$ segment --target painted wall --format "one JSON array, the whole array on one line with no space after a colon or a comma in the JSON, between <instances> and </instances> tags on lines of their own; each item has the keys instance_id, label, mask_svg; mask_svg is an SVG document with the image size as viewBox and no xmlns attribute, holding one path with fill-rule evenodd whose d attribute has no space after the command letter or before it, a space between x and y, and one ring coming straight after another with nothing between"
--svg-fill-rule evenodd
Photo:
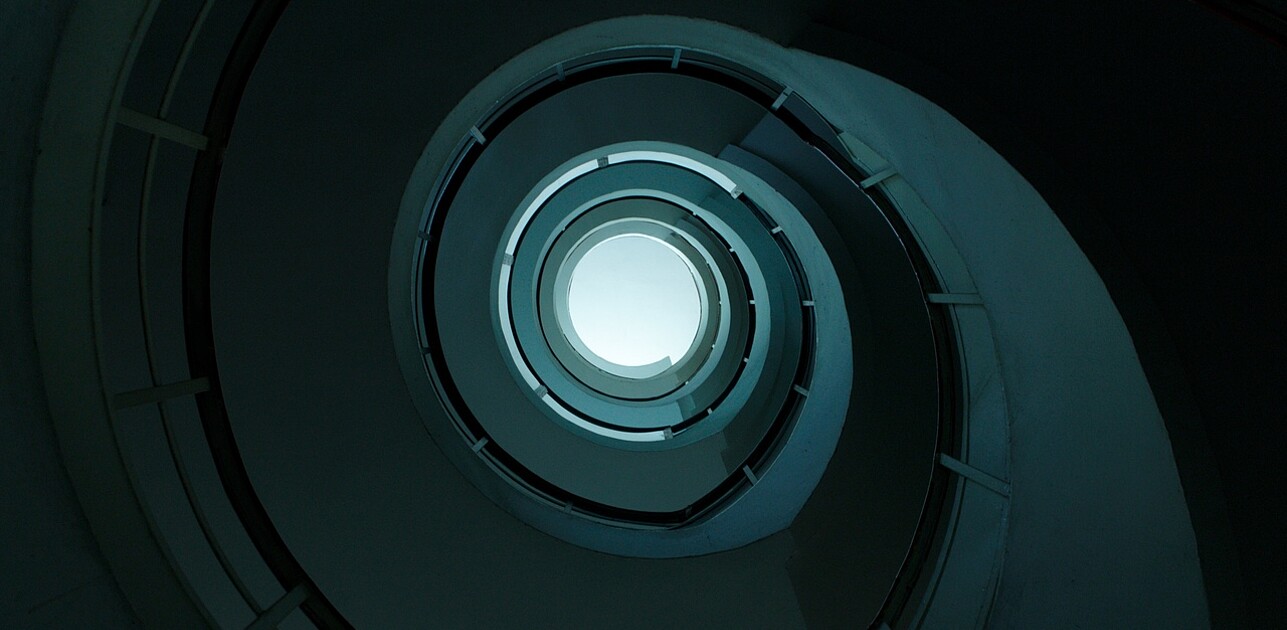
<instances>
[{"instance_id":1,"label":"painted wall","mask_svg":"<svg viewBox=\"0 0 1287 630\"><path fill-rule=\"evenodd\" d=\"M0 627L136 627L134 616L102 559L64 469L45 400L31 312L31 182L37 136L50 71L65 18L73 0L11 0L0 4L0 137L0 479L4 479L0 499Z\"/></svg>"}]
</instances>

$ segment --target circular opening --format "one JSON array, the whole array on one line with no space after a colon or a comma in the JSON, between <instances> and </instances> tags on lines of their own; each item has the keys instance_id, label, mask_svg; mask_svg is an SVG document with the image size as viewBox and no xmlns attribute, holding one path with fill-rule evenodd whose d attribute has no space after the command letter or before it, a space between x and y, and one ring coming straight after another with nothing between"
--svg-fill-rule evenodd
<instances>
[{"instance_id":1,"label":"circular opening","mask_svg":"<svg viewBox=\"0 0 1287 630\"><path fill-rule=\"evenodd\" d=\"M641 407L623 414L614 400L650 401L663 406L699 393L703 402L692 407L706 409L706 394L723 390L745 351L744 288L737 262L715 232L692 209L652 197L615 193L601 195L589 187L567 200L554 195L550 214L540 215L533 225L541 233L552 233L552 238L524 241L529 247L516 247L512 265L501 265L502 275L517 265L540 268L538 273L524 273L497 288L536 293L533 301L504 296L510 308L499 312L515 323L514 334L534 341L527 357L535 357L536 381L549 386L558 400L583 414L613 426L648 427L678 424L671 414L658 415ZM679 306L679 312L697 313L696 336L690 339L691 321L669 321L644 312L679 333L679 338L629 358L608 350L611 340L588 347L574 325L569 302L572 277L588 253L596 252L581 274L594 270L611 273L616 264L598 246L623 236L631 239L606 246L651 250L615 252L648 272L671 272L671 281L661 277L656 284L696 285L700 306ZM635 290L623 298L605 297L609 300L644 298L643 306L625 305L626 318L664 302ZM618 166L614 178L648 169L647 164ZM501 329L502 337L516 359L518 340ZM627 265L619 274L644 281ZM617 278L605 278L609 289L621 288ZM578 299L589 293L579 281ZM692 298L688 287L689 298L678 295L680 305ZM606 333L622 334L619 324ZM618 321L623 317L606 313L605 318ZM658 241L672 251L658 250ZM727 353L731 341L738 350ZM582 188L596 179L582 180Z\"/></svg>"},{"instance_id":2,"label":"circular opening","mask_svg":"<svg viewBox=\"0 0 1287 630\"><path fill-rule=\"evenodd\" d=\"M574 333L582 343L573 345L595 363L629 369L618 373L623 376L645 378L660 374L687 354L698 335L703 313L703 305L695 273L690 262L677 249L657 238L644 234L630 233L609 238L595 245L576 262L568 283L568 316Z\"/></svg>"}]
</instances>

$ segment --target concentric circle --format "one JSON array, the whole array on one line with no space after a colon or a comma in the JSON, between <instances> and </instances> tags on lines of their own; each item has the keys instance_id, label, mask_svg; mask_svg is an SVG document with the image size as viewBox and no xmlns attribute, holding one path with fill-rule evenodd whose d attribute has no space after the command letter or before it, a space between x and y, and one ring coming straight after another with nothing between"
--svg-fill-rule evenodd
<instances>
[{"instance_id":1,"label":"concentric circle","mask_svg":"<svg viewBox=\"0 0 1287 630\"><path fill-rule=\"evenodd\" d=\"M593 438L676 447L721 430L739 411L721 404L735 387L754 387L757 379L741 377L762 373L763 364L750 358L769 355L755 352L754 321L774 321L768 313L780 309L778 334L787 333L801 306L775 308L767 283L799 287L803 283L786 262L778 243L767 236L753 209L722 172L708 167L694 169L687 159L658 145L654 151L594 151L557 169L546 178L552 183L533 189L512 220L498 276L498 326L509 350L510 366L559 423ZM612 369L584 356L588 352L556 332L569 326L565 309L568 275L564 264L605 238L639 232L666 243L686 259L703 261L689 267L696 277L707 316L699 328L700 340L677 362L653 374ZM595 166L570 180L565 174L578 172L583 163ZM740 260L733 250L765 253ZM761 335L759 344L790 345ZM531 292L535 290L537 313L530 312ZM652 182L654 189L634 188L637 182ZM762 286L757 306L755 285Z\"/></svg>"},{"instance_id":2,"label":"concentric circle","mask_svg":"<svg viewBox=\"0 0 1287 630\"><path fill-rule=\"evenodd\" d=\"M725 272L733 267L726 258L718 264L709 249L716 243L709 229L693 223L683 208L659 199L641 196L613 199L575 217L552 242L543 260L539 284L539 316L545 341L563 369L595 393L614 399L645 400L661 398L692 382L717 348L726 348L732 320L726 304L730 298ZM661 357L645 365L629 366L602 359L582 341L573 328L571 306L573 274L588 253L601 245L633 234L635 239L648 239L673 266L674 282L691 287L690 321L686 330L682 321L660 328L657 321L641 321L642 326L652 327L656 334L677 336L672 357ZM638 296L625 295L623 300L608 299L598 305L598 309L618 308ZM609 338L630 332L622 330L619 322L606 321L604 325ZM651 305L641 303L642 309L626 310L625 317L646 316ZM648 348L646 340L630 339L641 351L657 355L658 350ZM614 291L629 287L628 280L611 284ZM638 266L638 259L628 262L630 266ZM736 291L739 301L745 291Z\"/></svg>"},{"instance_id":3,"label":"concentric circle","mask_svg":"<svg viewBox=\"0 0 1287 630\"><path fill-rule=\"evenodd\" d=\"M637 74L627 63L596 79L606 67L592 59L562 68L586 81L570 81L548 94L527 94L505 104L505 115L471 129L423 224L426 357L471 449L520 491L566 513L632 527L674 526L699 519L752 488L780 450L779 442L802 414L814 375L815 321L810 274L835 275L823 258L813 273L802 264L792 238L814 238L806 231L783 229L782 221L800 213L756 176L689 145L719 146L692 136L685 144L628 139L675 136L663 128L679 118L622 115L588 135L549 136L563 112L621 82L653 81L701 101L722 101L744 121L710 138L727 144L766 110L726 85L680 74ZM651 339L639 338L633 358L615 355L602 344L623 343L609 321L601 338L583 337L573 316L585 294L575 286L581 263L595 265L598 249L629 241L662 255L683 295L680 320L655 327ZM490 284L494 339L479 336L472 295ZM488 242L496 244L486 285L476 273ZM544 161L524 154L538 137L543 150ZM497 368L513 376L510 384L496 381ZM589 305L590 310L608 311L622 304ZM513 208L504 222L497 208ZM698 129L683 120L684 135ZM657 339L675 338L669 349Z\"/></svg>"},{"instance_id":4,"label":"concentric circle","mask_svg":"<svg viewBox=\"0 0 1287 630\"><path fill-rule=\"evenodd\" d=\"M834 150L835 135L797 96L743 67L708 53L632 47L563 60L503 97L487 97L495 107L457 130L459 141L425 198L418 232L415 305L423 363L447 421L425 420L455 464L494 501L540 530L586 547L627 555L674 556L726 550L758 540L790 524L822 477L848 419L855 385L851 308L862 318L874 307L911 323L924 309L922 289L897 253L899 240L879 208L836 201L838 192L867 199L854 174L825 162L812 172L786 174L744 148L756 144L809 156L810 146ZM895 266L874 285L883 300L868 303L860 286L842 285L836 264L853 265L844 245L852 241L876 247ZM664 317L642 313L663 301L629 285L652 273L673 291L676 318L647 330ZM586 311L601 316L598 334L581 317ZM868 232L855 233L857 216ZM703 103L697 113L682 103Z\"/></svg>"}]
</instances>

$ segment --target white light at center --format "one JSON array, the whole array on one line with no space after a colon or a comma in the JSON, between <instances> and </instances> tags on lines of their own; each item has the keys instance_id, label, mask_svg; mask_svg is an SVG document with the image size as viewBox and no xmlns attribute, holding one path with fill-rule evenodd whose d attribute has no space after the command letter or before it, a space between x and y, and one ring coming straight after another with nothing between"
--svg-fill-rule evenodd
<instances>
[{"instance_id":1,"label":"white light at center","mask_svg":"<svg viewBox=\"0 0 1287 630\"><path fill-rule=\"evenodd\" d=\"M702 302L693 270L680 252L660 239L637 233L612 237L592 247L577 263L571 274L568 287L568 314L575 333L587 349L601 359L620 366L637 367L665 362L658 371L676 362L689 351L698 333L702 314Z\"/></svg>"}]
</instances>

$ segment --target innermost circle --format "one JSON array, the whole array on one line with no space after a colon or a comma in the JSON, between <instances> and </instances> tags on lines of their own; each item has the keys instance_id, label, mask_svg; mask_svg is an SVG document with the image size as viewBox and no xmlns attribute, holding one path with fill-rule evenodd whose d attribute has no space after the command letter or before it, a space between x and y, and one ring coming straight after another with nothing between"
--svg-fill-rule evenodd
<instances>
[{"instance_id":1,"label":"innermost circle","mask_svg":"<svg viewBox=\"0 0 1287 630\"><path fill-rule=\"evenodd\" d=\"M646 378L660 374L687 354L699 333L703 304L693 269L682 253L662 240L645 234L628 233L609 238L595 245L576 262L568 283L568 316L575 334L582 343L572 345L584 354L586 349L595 356L586 356L593 363L605 362L618 366L636 368L647 366L645 370L630 370L620 375Z\"/></svg>"}]
</instances>

